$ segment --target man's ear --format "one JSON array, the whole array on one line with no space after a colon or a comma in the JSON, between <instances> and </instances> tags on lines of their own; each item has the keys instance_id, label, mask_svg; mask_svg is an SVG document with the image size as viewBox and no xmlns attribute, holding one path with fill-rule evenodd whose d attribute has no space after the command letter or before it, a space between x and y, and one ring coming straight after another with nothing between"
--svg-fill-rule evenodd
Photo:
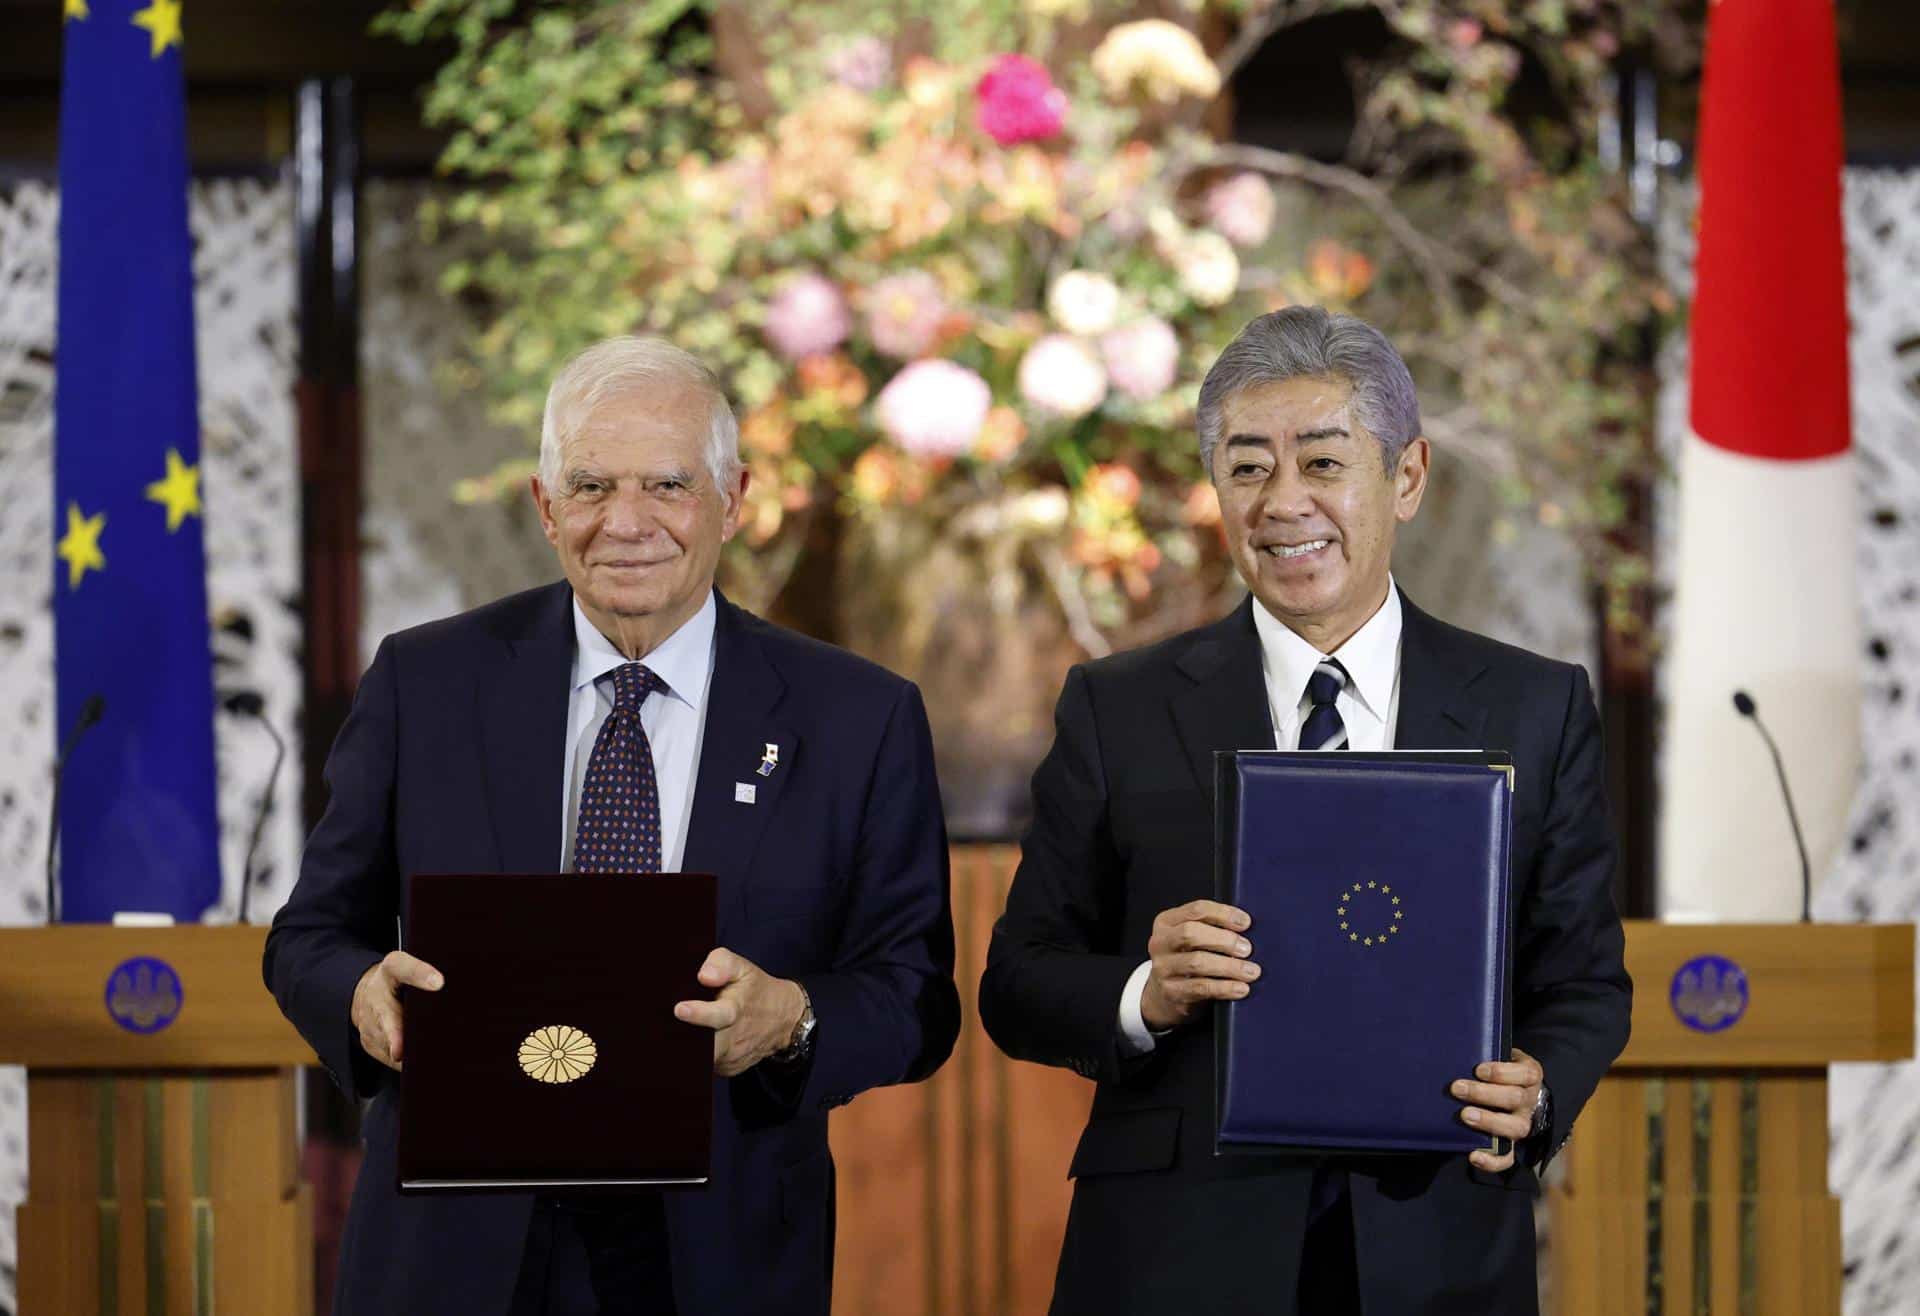
<instances>
[{"instance_id":1,"label":"man's ear","mask_svg":"<svg viewBox=\"0 0 1920 1316\"><path fill-rule=\"evenodd\" d=\"M550 544L558 546L558 528L551 509L551 499L544 487L539 476L536 474L529 477L528 488L544 533Z\"/></svg>"},{"instance_id":2,"label":"man's ear","mask_svg":"<svg viewBox=\"0 0 1920 1316\"><path fill-rule=\"evenodd\" d=\"M1420 505L1427 485L1430 468L1431 451L1429 441L1423 436L1416 436L1401 453L1395 472L1395 515L1397 520L1407 522L1412 520Z\"/></svg>"}]
</instances>

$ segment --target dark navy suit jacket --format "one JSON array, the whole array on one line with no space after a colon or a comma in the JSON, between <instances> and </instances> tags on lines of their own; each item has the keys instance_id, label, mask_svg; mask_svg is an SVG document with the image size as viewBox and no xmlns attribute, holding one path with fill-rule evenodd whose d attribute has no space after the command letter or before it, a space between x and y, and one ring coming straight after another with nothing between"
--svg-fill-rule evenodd
<instances>
[{"instance_id":1,"label":"dark navy suit jacket","mask_svg":"<svg viewBox=\"0 0 1920 1316\"><path fill-rule=\"evenodd\" d=\"M868 1088L926 1077L948 1056L958 1030L945 832L924 705L914 685L862 659L763 622L719 598L714 663L683 868L718 875L720 943L805 986L819 1021L811 1064L794 1075L759 1067L716 1084L711 1182L665 1195L674 1284L680 1311L826 1315L833 1244L833 1169L827 1146L827 1112ZM325 769L332 798L305 851L300 878L268 937L263 971L282 1008L348 1094L372 1100L364 1121L366 1152L343 1241L336 1310L349 1316L494 1316L509 1303L530 1220L530 1195L398 1195L395 1171L397 1076L362 1052L350 1020L351 995L362 973L395 946L404 875L419 872L553 872L562 842L562 766L574 643L570 588L561 582L386 638L365 675ZM754 775L768 741L781 746L779 766L768 778ZM757 784L754 803L735 802L735 781Z\"/></svg>"},{"instance_id":2,"label":"dark navy suit jacket","mask_svg":"<svg viewBox=\"0 0 1920 1316\"><path fill-rule=\"evenodd\" d=\"M1250 600L1224 620L1145 649L1074 668L1058 703L1056 742L1034 777L1035 816L979 988L982 1020L992 1038L1013 1057L1073 1068L1099 1083L1072 1165L1076 1187L1053 1300L1055 1312L1174 1316L1201 1309L1223 1316L1292 1316L1315 1161L1304 1158L1214 1155L1214 1046L1211 1014L1165 1038L1147 1058L1123 1059L1116 1015L1124 984L1143 958L1155 916L1195 898L1213 898L1213 752L1272 745L1274 734ZM1557 1146L1628 1037L1631 991L1611 889L1615 850L1605 802L1600 727L1584 671L1438 622L1404 599L1396 749L1507 749L1516 768L1512 854L1513 1043L1540 1061L1554 1101L1553 1125L1509 1172L1480 1172L1463 1156L1356 1157L1348 1163L1363 1316L1530 1316L1537 1310L1532 1210L1537 1168ZM1343 1075L1305 1071L1298 1078L1337 1102ZM1261 929L1248 932L1258 961Z\"/></svg>"}]
</instances>

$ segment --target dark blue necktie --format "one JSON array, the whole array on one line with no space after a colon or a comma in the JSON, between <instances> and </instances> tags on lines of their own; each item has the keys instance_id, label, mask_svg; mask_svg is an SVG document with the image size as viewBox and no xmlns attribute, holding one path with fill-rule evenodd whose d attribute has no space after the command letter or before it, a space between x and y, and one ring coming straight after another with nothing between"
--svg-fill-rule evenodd
<instances>
[{"instance_id":1,"label":"dark blue necktie","mask_svg":"<svg viewBox=\"0 0 1920 1316\"><path fill-rule=\"evenodd\" d=\"M641 720L641 708L648 695L667 687L648 667L636 662L612 669L615 701L596 738L583 783L575 829L574 868L579 873L652 873L660 871L662 854L659 797L651 747Z\"/></svg>"},{"instance_id":2,"label":"dark blue necktie","mask_svg":"<svg viewBox=\"0 0 1920 1316\"><path fill-rule=\"evenodd\" d=\"M1336 659L1326 658L1319 663L1307 682L1307 695L1310 702L1310 709L1303 723L1298 746L1302 750L1326 750L1341 749L1347 746L1347 732L1336 706L1336 697L1348 682L1348 673Z\"/></svg>"},{"instance_id":3,"label":"dark blue necktie","mask_svg":"<svg viewBox=\"0 0 1920 1316\"><path fill-rule=\"evenodd\" d=\"M1302 750L1338 750L1348 746L1347 730L1336 706L1337 696L1347 683L1349 674L1336 659L1322 659L1308 680L1307 691L1310 707L1302 726L1298 747ZM1315 1167L1310 1190L1309 1221L1316 1219L1340 1202L1348 1188L1346 1172L1323 1163Z\"/></svg>"}]
</instances>

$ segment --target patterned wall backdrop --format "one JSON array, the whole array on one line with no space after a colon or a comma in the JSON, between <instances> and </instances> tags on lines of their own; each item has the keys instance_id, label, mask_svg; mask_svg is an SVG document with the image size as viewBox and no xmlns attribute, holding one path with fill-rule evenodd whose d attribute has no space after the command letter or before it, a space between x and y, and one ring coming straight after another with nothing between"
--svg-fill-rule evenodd
<instances>
[{"instance_id":1,"label":"patterned wall backdrop","mask_svg":"<svg viewBox=\"0 0 1920 1316\"><path fill-rule=\"evenodd\" d=\"M1920 294L1920 171L1848 170L1845 182L1853 417L1859 498L1858 563L1864 636L1861 780L1850 822L1850 844L1830 863L1814 905L1816 919L1851 922L1920 920L1920 617ZM1847 1316L1920 1313L1920 1065L1837 1065L1831 1087L1831 1182L1843 1200ZM1669 190L1660 226L1664 261L1683 292L1690 291L1694 193L1679 185ZM1676 452L1687 418L1685 341L1676 337L1662 355L1661 442Z\"/></svg>"},{"instance_id":2,"label":"patterned wall backdrop","mask_svg":"<svg viewBox=\"0 0 1920 1316\"><path fill-rule=\"evenodd\" d=\"M276 798L297 801L299 665L297 468L293 407L295 273L289 190L284 183L209 182L193 188L211 580L219 690L255 689L295 748ZM444 391L437 374L466 325L460 306L437 291L445 255L414 240L418 185L374 183L366 193L363 363L368 457L363 653L384 633L552 577L552 557L526 507L459 508L448 494L454 481L524 450L524 437L491 424L474 400ZM1855 849L1838 863L1820 900L1825 918L1920 917L1920 823L1914 817L1916 728L1911 693L1920 679L1920 316L1899 300L1920 284L1920 175L1849 175L1856 420L1863 472L1862 579L1869 637L1866 771L1856 812ZM51 752L50 461L56 202L49 188L23 185L0 198L0 691L0 924L39 921ZM1595 641L1575 559L1551 533L1524 529L1508 543L1489 536L1495 495L1478 469L1441 453L1430 503L1400 553L1399 577L1423 605L1447 618L1562 657L1590 662ZM1920 1238L1906 1232L1920 1200L1920 1072L1902 1067L1853 1067L1836 1076L1834 1180L1847 1202L1850 1316L1920 1310ZM231 886L272 750L259 726L223 714L219 742L223 853ZM17 1070L0 1069L0 1316L10 1316L14 1252L11 1207L24 1193L24 1085ZM283 899L299 853L297 810L278 807L270 823L252 917L263 920ZM1685 200L1668 209L1669 254L1685 270ZM1663 429L1685 420L1683 386L1663 397ZM1684 359L1669 345L1668 379L1684 383Z\"/></svg>"},{"instance_id":3,"label":"patterned wall backdrop","mask_svg":"<svg viewBox=\"0 0 1920 1316\"><path fill-rule=\"evenodd\" d=\"M218 696L253 691L290 746L256 863L250 918L262 921L281 903L293 877L300 843L298 726L300 713L299 496L293 401L295 266L289 189L283 182L215 181L192 187L190 213L194 238L207 555ZM57 199L53 189L28 183L0 197L0 565L0 833L0 924L32 924L45 918L44 865L54 743L53 694L51 450ZM217 917L234 918L244 852L272 762L272 739L255 720L222 711L217 728L221 849L227 896ZM12 1207L25 1193L24 1079L18 1069L0 1067L0 1313L11 1310L15 1253Z\"/></svg>"}]
</instances>

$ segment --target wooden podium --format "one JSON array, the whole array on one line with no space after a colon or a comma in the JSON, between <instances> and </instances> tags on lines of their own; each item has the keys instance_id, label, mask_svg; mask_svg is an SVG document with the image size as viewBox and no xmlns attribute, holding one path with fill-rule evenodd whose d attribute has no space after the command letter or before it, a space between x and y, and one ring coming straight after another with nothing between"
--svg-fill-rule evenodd
<instances>
[{"instance_id":1,"label":"wooden podium","mask_svg":"<svg viewBox=\"0 0 1920 1316\"><path fill-rule=\"evenodd\" d=\"M1841 1207L1828 1188L1827 1066L1833 1062L1901 1060L1914 1051L1914 925L1686 925L1628 921L1627 964L1635 985L1631 1041L1580 1117L1561 1159L1562 1177L1549 1191L1552 1290L1557 1316L1619 1316L1623 1313L1707 1316L1837 1316L1841 1309Z\"/></svg>"},{"instance_id":2,"label":"wooden podium","mask_svg":"<svg viewBox=\"0 0 1920 1316\"><path fill-rule=\"evenodd\" d=\"M312 1199L298 1169L294 1066L316 1063L312 1052L280 1013L260 977L265 928L252 926L125 927L67 925L0 930L0 1062L28 1066L29 1195L18 1211L20 1316L205 1316L212 1313L308 1316L312 1309Z\"/></svg>"}]
</instances>

